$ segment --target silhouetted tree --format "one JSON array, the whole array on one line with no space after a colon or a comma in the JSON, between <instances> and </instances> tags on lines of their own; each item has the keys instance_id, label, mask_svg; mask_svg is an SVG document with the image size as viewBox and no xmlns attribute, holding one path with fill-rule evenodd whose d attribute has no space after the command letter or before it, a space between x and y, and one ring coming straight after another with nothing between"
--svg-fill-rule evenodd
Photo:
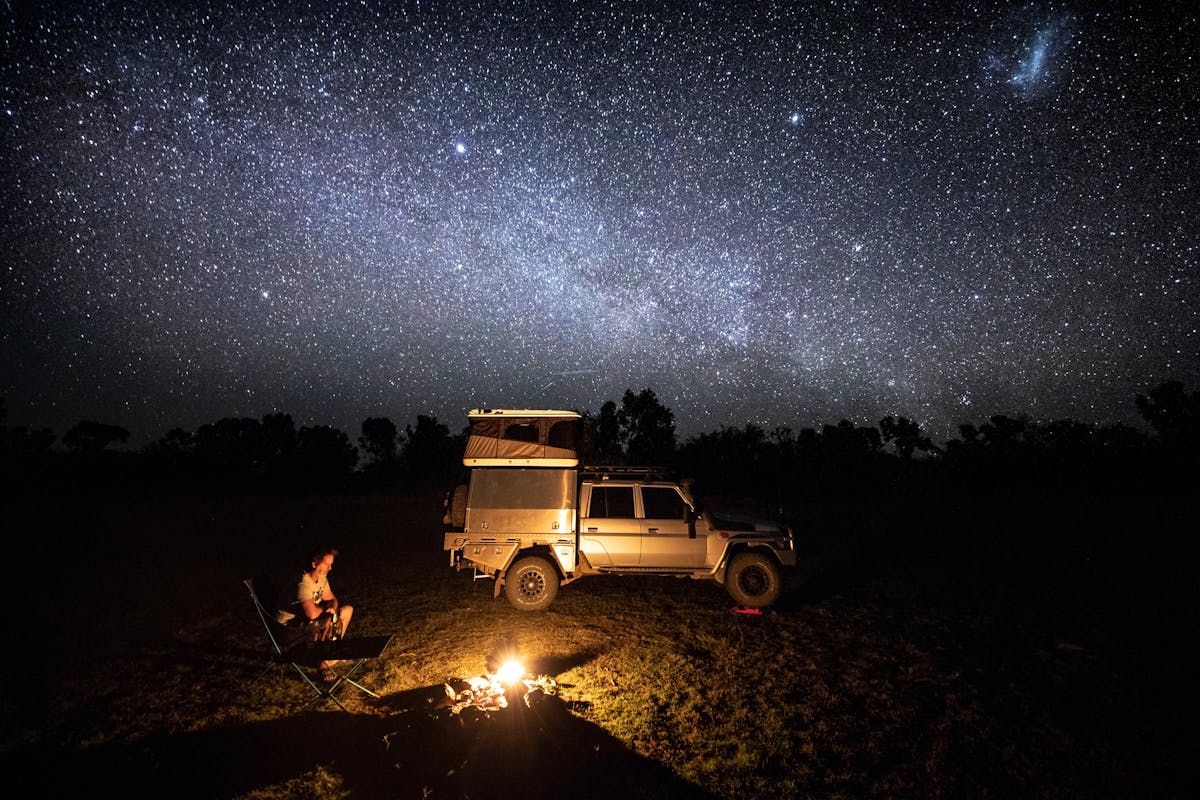
<instances>
[{"instance_id":1,"label":"silhouetted tree","mask_svg":"<svg viewBox=\"0 0 1200 800\"><path fill-rule=\"evenodd\" d=\"M691 437L679 448L678 461L697 482L698 489L705 492L720 491L761 495L766 482L764 473L768 463L766 436L762 428L749 424L741 428L722 426L718 431L703 433ZM773 479L768 481L773 489L775 484Z\"/></svg>"},{"instance_id":2,"label":"silhouetted tree","mask_svg":"<svg viewBox=\"0 0 1200 800\"><path fill-rule=\"evenodd\" d=\"M25 426L0 427L0 448L10 455L20 457L44 453L50 450L56 438L51 429L30 429Z\"/></svg>"},{"instance_id":3,"label":"silhouetted tree","mask_svg":"<svg viewBox=\"0 0 1200 800\"><path fill-rule=\"evenodd\" d=\"M843 419L836 425L824 425L819 435L818 458L815 474L816 488L823 493L860 493L879 490L882 483L882 441L878 428L858 426L848 420Z\"/></svg>"},{"instance_id":4,"label":"silhouetted tree","mask_svg":"<svg viewBox=\"0 0 1200 800\"><path fill-rule=\"evenodd\" d=\"M879 431L883 441L892 444L901 458L907 461L912 458L914 451L929 452L935 450L935 446L930 439L922 434L920 427L917 423L903 416L896 418L890 415L880 421Z\"/></svg>"},{"instance_id":5,"label":"silhouetted tree","mask_svg":"<svg viewBox=\"0 0 1200 800\"><path fill-rule=\"evenodd\" d=\"M1125 457L1146 449L1147 445L1147 437L1143 432L1124 424L1112 424L1099 427L1095 433L1096 445L1104 450L1122 457Z\"/></svg>"},{"instance_id":6,"label":"silhouetted tree","mask_svg":"<svg viewBox=\"0 0 1200 800\"><path fill-rule=\"evenodd\" d=\"M465 442L463 436L452 437L447 426L438 422L435 416L418 415L415 427L407 424L401 454L402 461L411 481L427 485L446 485L460 472L462 453Z\"/></svg>"},{"instance_id":7,"label":"silhouetted tree","mask_svg":"<svg viewBox=\"0 0 1200 800\"><path fill-rule=\"evenodd\" d=\"M327 425L301 426L297 435L297 444L295 452L296 463L302 477L310 481L326 483L338 480L348 475L358 461L358 451L351 444L347 435L340 430Z\"/></svg>"},{"instance_id":8,"label":"silhouetted tree","mask_svg":"<svg viewBox=\"0 0 1200 800\"><path fill-rule=\"evenodd\" d=\"M1010 453L1018 451L1025 442L1025 437L1029 424L1028 418L1024 416L1013 418L1003 415L993 415L988 423L982 425L979 430L980 437L985 447L991 448L1000 453Z\"/></svg>"},{"instance_id":9,"label":"silhouetted tree","mask_svg":"<svg viewBox=\"0 0 1200 800\"><path fill-rule=\"evenodd\" d=\"M1077 463L1085 461L1090 455L1095 443L1095 426L1071 419L1059 419L1040 426L1029 425L1026 432L1026 441L1044 457L1050 457L1059 462L1072 462Z\"/></svg>"},{"instance_id":10,"label":"silhouetted tree","mask_svg":"<svg viewBox=\"0 0 1200 800\"><path fill-rule=\"evenodd\" d=\"M1135 399L1138 410L1159 436L1161 442L1170 447L1195 447L1200 444L1200 393L1188 393L1180 381L1168 381L1151 390L1148 395L1139 394Z\"/></svg>"},{"instance_id":11,"label":"silhouetted tree","mask_svg":"<svg viewBox=\"0 0 1200 800\"><path fill-rule=\"evenodd\" d=\"M849 462L870 455L878 454L882 446L882 441L879 430L873 427L862 427L854 425L851 421L843 419L836 426L824 425L821 434L821 448L824 455L831 460Z\"/></svg>"},{"instance_id":12,"label":"silhouetted tree","mask_svg":"<svg viewBox=\"0 0 1200 800\"><path fill-rule=\"evenodd\" d=\"M592 463L605 465L620 463L624 455L621 443L621 425L618 416L616 403L610 400L603 404L597 417L589 420L585 427L589 450L588 459Z\"/></svg>"},{"instance_id":13,"label":"silhouetted tree","mask_svg":"<svg viewBox=\"0 0 1200 800\"><path fill-rule=\"evenodd\" d=\"M371 466L377 470L385 469L396 462L398 451L398 431L395 425L389 418L366 418L361 425L361 434L358 440L360 446L371 460Z\"/></svg>"},{"instance_id":14,"label":"silhouetted tree","mask_svg":"<svg viewBox=\"0 0 1200 800\"><path fill-rule=\"evenodd\" d=\"M285 468L292 460L299 443L297 430L290 415L285 413L272 413L264 416L261 423L261 456L267 469L277 471Z\"/></svg>"},{"instance_id":15,"label":"silhouetted tree","mask_svg":"<svg viewBox=\"0 0 1200 800\"><path fill-rule=\"evenodd\" d=\"M647 388L635 395L631 390L626 390L617 416L621 429L627 458L630 463L655 464L667 463L672 459L676 446L676 437L673 413L659 402L654 392Z\"/></svg>"},{"instance_id":16,"label":"silhouetted tree","mask_svg":"<svg viewBox=\"0 0 1200 800\"><path fill-rule=\"evenodd\" d=\"M138 467L141 473L140 482L143 486L189 491L198 487L198 481L204 477L195 448L195 435L181 428L171 428L165 435L143 447L138 459Z\"/></svg>"},{"instance_id":17,"label":"silhouetted tree","mask_svg":"<svg viewBox=\"0 0 1200 800\"><path fill-rule=\"evenodd\" d=\"M215 423L201 425L195 433L195 452L202 466L212 477L237 482L243 481L252 476L260 475L265 471L266 453L262 424L255 418L222 418Z\"/></svg>"},{"instance_id":18,"label":"silhouetted tree","mask_svg":"<svg viewBox=\"0 0 1200 800\"><path fill-rule=\"evenodd\" d=\"M121 427L94 421L84 420L76 424L64 435L63 440L64 445L73 450L83 452L98 452L106 449L110 444L119 443L124 444L129 438L129 431Z\"/></svg>"},{"instance_id":19,"label":"silhouetted tree","mask_svg":"<svg viewBox=\"0 0 1200 800\"><path fill-rule=\"evenodd\" d=\"M166 433L163 437L159 439L157 445L159 449L163 451L176 453L189 451L193 449L195 445L195 437L192 433L181 428L173 428Z\"/></svg>"}]
</instances>

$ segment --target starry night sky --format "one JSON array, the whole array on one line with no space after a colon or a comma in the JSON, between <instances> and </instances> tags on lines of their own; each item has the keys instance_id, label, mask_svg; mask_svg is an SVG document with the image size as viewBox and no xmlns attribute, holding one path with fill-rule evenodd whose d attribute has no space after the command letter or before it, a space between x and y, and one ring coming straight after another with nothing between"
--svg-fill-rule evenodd
<instances>
[{"instance_id":1,"label":"starry night sky","mask_svg":"<svg viewBox=\"0 0 1200 800\"><path fill-rule=\"evenodd\" d=\"M365 416L387 415L399 424L431 412L457 432L472 406L598 409L602 401L650 386L675 413L681 436L746 423L800 427L902 414L922 422L937 440L996 412L1100 422L1136 419L1132 396L1172 377L1199 388L1200 14L1194 5L977 4L954 11L857 2L767 5L560 3L548 11L497 3L264 4L173 9L147 4L72 3L51 11L1 9L0 126L3 160L0 370L9 423L65 430L84 417L126 426L142 441L225 417L288 411L299 424L333 424L355 438Z\"/></svg>"}]
</instances>

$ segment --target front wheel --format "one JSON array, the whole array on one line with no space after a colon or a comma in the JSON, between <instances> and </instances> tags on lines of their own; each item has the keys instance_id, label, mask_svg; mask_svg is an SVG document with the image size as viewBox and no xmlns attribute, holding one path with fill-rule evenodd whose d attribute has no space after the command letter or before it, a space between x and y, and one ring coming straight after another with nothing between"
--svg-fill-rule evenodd
<instances>
[{"instance_id":1,"label":"front wheel","mask_svg":"<svg viewBox=\"0 0 1200 800\"><path fill-rule=\"evenodd\" d=\"M507 599L513 607L523 611L542 611L549 607L556 595L559 585L558 575L552 565L542 558L534 556L529 556L517 560L507 572L505 579L505 591Z\"/></svg>"},{"instance_id":2,"label":"front wheel","mask_svg":"<svg viewBox=\"0 0 1200 800\"><path fill-rule=\"evenodd\" d=\"M781 579L778 567L770 557L764 554L752 552L744 552L733 557L727 572L725 585L729 594L739 605L754 608L761 608L769 606L779 597L781 590Z\"/></svg>"}]
</instances>

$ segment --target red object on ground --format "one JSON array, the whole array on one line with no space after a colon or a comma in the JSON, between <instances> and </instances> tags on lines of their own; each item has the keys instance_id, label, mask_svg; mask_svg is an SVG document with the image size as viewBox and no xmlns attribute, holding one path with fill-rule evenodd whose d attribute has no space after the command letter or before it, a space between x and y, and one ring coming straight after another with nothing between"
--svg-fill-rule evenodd
<instances>
[{"instance_id":1,"label":"red object on ground","mask_svg":"<svg viewBox=\"0 0 1200 800\"><path fill-rule=\"evenodd\" d=\"M761 609L741 606L735 606L734 609L735 613L751 615L762 615L763 613Z\"/></svg>"}]
</instances>

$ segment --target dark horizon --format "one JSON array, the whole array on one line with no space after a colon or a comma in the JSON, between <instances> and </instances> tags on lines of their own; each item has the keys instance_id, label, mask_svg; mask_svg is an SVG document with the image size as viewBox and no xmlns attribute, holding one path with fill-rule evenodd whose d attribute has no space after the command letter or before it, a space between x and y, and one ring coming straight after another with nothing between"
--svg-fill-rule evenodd
<instances>
[{"instance_id":1,"label":"dark horizon","mask_svg":"<svg viewBox=\"0 0 1200 800\"><path fill-rule=\"evenodd\" d=\"M225 420L249 419L258 422L271 415L285 415L297 427L329 427L346 434L351 443L357 442L364 421L374 418L384 418L395 424L402 436L406 426L425 416L448 428L451 437L466 431L467 417L465 409L458 421L420 411L413 411L404 416L382 413L365 416L350 425L344 426L325 420L300 418L285 409L275 409L261 414L231 414L190 425L170 425L158 433L139 436L137 432L111 420L93 416L76 419L61 429L35 423L31 424L13 419L11 413L0 419L0 429L21 429L27 434L48 430L54 437L53 449L64 449L63 438L66 433L81 423L94 423L121 428L129 434L127 442L114 445L116 449L135 451L154 446L177 429L193 435L201 428ZM1137 408L1137 400L1173 382L1162 382L1130 398L1130 412L1123 419L1092 421L1070 417L1039 418L1023 411L998 411L959 421L941 438L931 430L921 425L921 433L939 446L960 438L963 426L980 427L999 417L1027 422L1035 426L1043 426L1058 422L1074 422L1097 429L1121 427L1152 436L1155 428ZM672 414L678 444L727 429L741 430L756 426L769 436L776 428L798 434L806 428L820 432L823 428L851 422L857 427L878 429L883 419L863 420L843 418L812 423L766 427L754 422L724 423L704 430L683 426L672 408L663 404ZM620 395L598 401L594 408L568 409L595 418L604 402L622 400ZM1180 384L1184 393L1195 400L1200 394L1188 386ZM889 415L897 419L912 419L904 414ZM480 405L471 408L491 407ZM645 388L653 394L652 387Z\"/></svg>"},{"instance_id":2,"label":"dark horizon","mask_svg":"<svg viewBox=\"0 0 1200 800\"><path fill-rule=\"evenodd\" d=\"M1194 448L1200 411L1200 393L1177 381L1165 381L1134 397L1135 416L1126 422L1091 422L1065 417L1044 420L1025 413L986 415L982 421L961 421L952 434L941 439L906 415L889 415L878 420L861 422L845 419L823 422L816 425L764 427L748 421L738 425L722 425L702 431L681 431L674 414L649 387L638 392L626 390L623 397L611 398L594 409L573 409L604 429L605 405L612 408L611 414L649 415L634 427L648 425L669 427L675 441L672 450L681 451L729 433L749 434L755 431L766 441L798 443L806 431L819 435L848 426L854 431L882 434L883 452L895 445L895 454L907 458L900 450L899 439L924 441L917 449L918 455L941 455L948 445L970 445L981 433L985 440L993 433L1006 437L1017 431L1049 437L1041 445L1064 446L1084 429L1092 443L1121 448L1130 445L1130 434L1146 445L1155 440L1173 450ZM140 440L127 429L99 419L79 420L63 432L44 426L8 425L4 399L0 397L0 429L13 456L45 450L89 450L88 446L68 441L73 435L87 439L97 435L108 440L100 449L130 452L150 452L163 445L172 450L196 444L197 433L232 422L246 422L257 428L278 430L275 420L285 422L292 438L306 428L324 428L346 436L346 444L358 452L358 468L371 464L363 444L390 425L398 448L415 432L415 436L449 440L466 435L468 429L433 415L415 413L404 418L383 414L365 418L347 428L320 421L302 421L283 410L257 416L226 416L191 427L173 425L157 437ZM384 427L367 432L367 423L384 423Z\"/></svg>"}]
</instances>

